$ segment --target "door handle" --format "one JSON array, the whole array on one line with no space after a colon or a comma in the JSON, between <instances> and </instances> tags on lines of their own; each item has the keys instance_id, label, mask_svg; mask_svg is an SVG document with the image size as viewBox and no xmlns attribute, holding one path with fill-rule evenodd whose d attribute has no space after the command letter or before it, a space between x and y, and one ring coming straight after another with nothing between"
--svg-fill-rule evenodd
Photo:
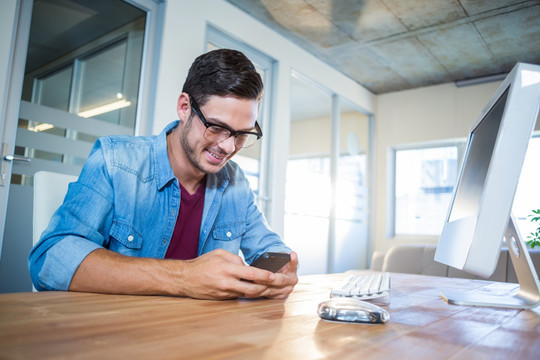
<instances>
[{"instance_id":1,"label":"door handle","mask_svg":"<svg viewBox=\"0 0 540 360\"><path fill-rule=\"evenodd\" d=\"M32 159L27 157L22 156L13 154L14 155L3 155L11 152L9 144L3 142L0 151L1 149L0 162L0 186L4 186L8 183L7 179L9 172L9 162L18 161L27 162L25 163L31 162Z\"/></svg>"},{"instance_id":2,"label":"door handle","mask_svg":"<svg viewBox=\"0 0 540 360\"><path fill-rule=\"evenodd\" d=\"M17 155L6 155L5 157L4 155L4 160L11 161L18 161L27 162L31 162L32 160L31 158Z\"/></svg>"}]
</instances>

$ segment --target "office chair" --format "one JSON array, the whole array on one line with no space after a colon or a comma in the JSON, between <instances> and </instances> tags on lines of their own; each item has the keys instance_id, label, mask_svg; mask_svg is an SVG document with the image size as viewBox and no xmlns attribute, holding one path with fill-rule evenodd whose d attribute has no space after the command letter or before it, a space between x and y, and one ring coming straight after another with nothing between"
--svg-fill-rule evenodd
<instances>
[{"instance_id":1,"label":"office chair","mask_svg":"<svg viewBox=\"0 0 540 360\"><path fill-rule=\"evenodd\" d=\"M34 174L34 188L33 197L34 201L33 208L33 244L35 245L39 240L42 232L46 229L53 214L62 203L67 192L69 183L77 180L78 176L64 174L45 171L39 171Z\"/></svg>"}]
</instances>

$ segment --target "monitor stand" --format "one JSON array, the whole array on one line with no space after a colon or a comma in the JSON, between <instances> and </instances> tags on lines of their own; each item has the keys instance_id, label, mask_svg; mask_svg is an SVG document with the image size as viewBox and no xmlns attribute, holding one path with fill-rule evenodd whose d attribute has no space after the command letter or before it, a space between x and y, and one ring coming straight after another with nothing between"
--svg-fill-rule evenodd
<instances>
[{"instance_id":1,"label":"monitor stand","mask_svg":"<svg viewBox=\"0 0 540 360\"><path fill-rule=\"evenodd\" d=\"M510 216L505 238L519 284L519 291L515 294L510 294L496 295L484 292L458 293L441 293L441 297L449 304L468 306L497 307L506 308L531 309L540 305L540 283L536 271L532 262L525 243L517 230L516 224L513 216Z\"/></svg>"}]
</instances>

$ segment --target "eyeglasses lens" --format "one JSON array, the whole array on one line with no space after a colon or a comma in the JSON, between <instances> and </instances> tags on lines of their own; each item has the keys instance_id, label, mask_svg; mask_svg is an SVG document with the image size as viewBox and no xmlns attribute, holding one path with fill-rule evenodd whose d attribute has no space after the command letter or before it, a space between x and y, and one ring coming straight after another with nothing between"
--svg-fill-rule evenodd
<instances>
[{"instance_id":1,"label":"eyeglasses lens","mask_svg":"<svg viewBox=\"0 0 540 360\"><path fill-rule=\"evenodd\" d=\"M231 135L230 131L224 128L216 126L209 126L206 130L204 134L205 139L211 142L219 143L228 139ZM237 134L235 137L235 147L240 148L245 148L250 146L254 144L258 139L255 134Z\"/></svg>"}]
</instances>

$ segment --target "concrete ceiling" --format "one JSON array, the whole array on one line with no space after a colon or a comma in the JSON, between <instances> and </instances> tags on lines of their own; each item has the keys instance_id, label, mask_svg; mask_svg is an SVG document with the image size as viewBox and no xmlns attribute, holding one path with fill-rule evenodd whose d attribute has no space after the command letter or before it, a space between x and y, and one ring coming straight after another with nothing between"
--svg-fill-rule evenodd
<instances>
[{"instance_id":1,"label":"concrete ceiling","mask_svg":"<svg viewBox=\"0 0 540 360\"><path fill-rule=\"evenodd\" d=\"M380 94L425 86L507 74L517 61L540 64L540 1L498 0L227 0L233 4L376 94Z\"/></svg>"}]
</instances>

